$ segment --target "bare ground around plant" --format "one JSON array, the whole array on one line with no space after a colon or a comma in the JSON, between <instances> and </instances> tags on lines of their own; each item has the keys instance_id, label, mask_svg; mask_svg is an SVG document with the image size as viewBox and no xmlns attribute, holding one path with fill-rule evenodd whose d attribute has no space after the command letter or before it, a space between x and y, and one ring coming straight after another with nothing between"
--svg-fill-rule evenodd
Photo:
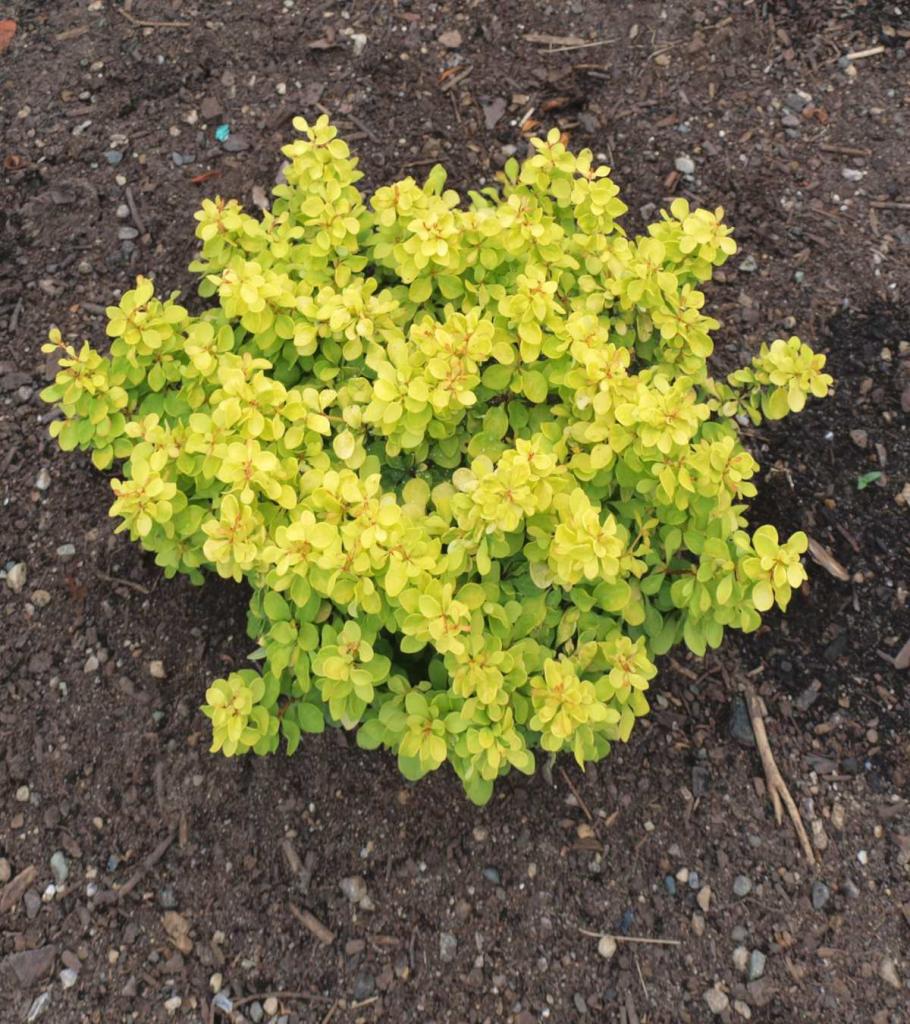
<instances>
[{"instance_id":1,"label":"bare ground around plant","mask_svg":"<svg viewBox=\"0 0 910 1024\"><path fill-rule=\"evenodd\" d=\"M910 1019L910 740L902 647L909 638L910 404L910 12L880 1L619 3L584 0L396 0L215 2L211 0L7 0L0 8L0 571L25 565L0 584L0 1021L81 1022L393 1022L407 1024L754 1021L899 1024ZM244 595L238 586L165 581L151 560L111 529L109 482L82 457L61 455L47 437L48 412L37 397L49 371L38 347L54 322L70 337L102 338L104 308L143 271L163 289L188 288L194 211L204 196L236 196L252 206L273 184L293 114L315 115L327 109L360 155L368 187L444 162L459 190L490 181L510 152L523 153L528 133L558 125L613 166L634 230L674 195L727 210L742 250L709 287L720 367L744 362L762 341L795 333L826 352L838 381L836 396L749 439L765 470L755 517L806 530L826 552L789 612L703 661L676 652L654 683L655 711L623 749L582 775L574 765L500 784L489 807L475 810L446 771L410 787L387 756L359 752L341 733L307 741L295 758L226 761L207 752L207 727L198 709L208 680L245 661ZM808 828L819 864L806 863L790 825L776 826L739 691L747 676L764 699L770 743ZM611 957L587 932L618 937Z\"/></svg>"}]
</instances>

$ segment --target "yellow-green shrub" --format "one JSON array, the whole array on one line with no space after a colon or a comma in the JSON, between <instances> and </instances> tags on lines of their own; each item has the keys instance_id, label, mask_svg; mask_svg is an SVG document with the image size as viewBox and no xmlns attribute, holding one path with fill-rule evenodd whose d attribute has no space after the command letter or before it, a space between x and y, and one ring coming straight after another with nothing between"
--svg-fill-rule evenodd
<instances>
[{"instance_id":1,"label":"yellow-green shrub","mask_svg":"<svg viewBox=\"0 0 910 1024\"><path fill-rule=\"evenodd\" d=\"M590 151L572 154L552 131L523 164L509 160L498 187L475 190L464 204L435 166L422 186L409 177L362 198L355 161L324 117L284 150L290 162L269 213L251 217L234 201L206 200L197 216L201 253L192 266L210 303L198 317L142 279L109 312L110 355L65 344L55 329L46 351L60 350L60 374L43 395L65 414L51 426L63 449L89 448L99 469L119 464L112 512L166 571L202 581L204 568L253 587L248 624L263 671L242 670L212 684L203 709L213 723L215 750L265 753L330 724L354 730L362 747L391 747L411 780L450 762L473 800L483 802L510 767L531 773L536 749L571 752L580 764L602 758L645 712L654 658L681 641L699 655L720 644L726 626L752 631L775 601L783 609L802 580L803 533L781 543L773 526L749 532L745 513L757 464L738 439L737 418L778 418L831 386L821 357L793 338L764 347L750 366L718 382L707 371L716 321L705 314L700 286L737 248L721 216L676 200L644 237L629 239L615 221L625 210L606 168L595 166Z\"/></svg>"}]
</instances>

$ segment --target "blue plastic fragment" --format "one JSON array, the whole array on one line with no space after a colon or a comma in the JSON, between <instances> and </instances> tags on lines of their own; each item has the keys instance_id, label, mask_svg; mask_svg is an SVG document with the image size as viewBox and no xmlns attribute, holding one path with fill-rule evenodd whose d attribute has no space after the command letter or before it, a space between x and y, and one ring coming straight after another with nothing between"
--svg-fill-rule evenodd
<instances>
[{"instance_id":1,"label":"blue plastic fragment","mask_svg":"<svg viewBox=\"0 0 910 1024\"><path fill-rule=\"evenodd\" d=\"M218 142L224 143L230 137L230 126L226 123L217 126L215 130L215 137Z\"/></svg>"}]
</instances>

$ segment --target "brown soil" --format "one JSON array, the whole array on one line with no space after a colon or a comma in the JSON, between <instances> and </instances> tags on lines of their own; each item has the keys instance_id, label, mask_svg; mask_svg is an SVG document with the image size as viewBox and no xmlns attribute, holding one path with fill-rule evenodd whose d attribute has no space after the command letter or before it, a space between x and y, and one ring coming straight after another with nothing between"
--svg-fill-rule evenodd
<instances>
[{"instance_id":1,"label":"brown soil","mask_svg":"<svg viewBox=\"0 0 910 1024\"><path fill-rule=\"evenodd\" d=\"M250 997L282 989L277 1012L297 1022L700 1022L713 1019L706 991L725 1020L898 1023L910 1019L907 675L889 662L908 638L908 377L910 21L889 2L694 2L690 4L417 0L215 2L211 0L11 0L0 7L19 27L0 64L0 570L24 562L28 578L19 593L0 581L0 882L35 867L23 894L7 884L0 922L0 1021L244 1021L259 1015ZM655 712L624 749L582 777L573 766L501 784L487 809L472 808L448 773L409 787L388 758L352 749L341 734L308 741L293 759L227 761L209 755L199 704L207 681L246 656L241 588L164 581L149 559L110 529L108 482L82 458L61 455L46 437L41 341L53 321L69 336L102 336L102 307L140 271L153 272L162 288L187 286L193 211L204 194L251 195L272 183L293 113L316 114L327 107L361 155L369 186L442 158L460 189L490 178L512 146L522 150L524 114L608 155L637 228L642 208L677 195L726 208L743 249L711 289L721 362L738 363L762 340L792 332L829 352L837 396L752 438L766 474L757 512L784 527L803 527L849 570L846 583L817 566L786 619L772 616L759 634L729 641L716 660L664 659ZM770 740L819 850L817 870L802 861L791 827L774 825L755 750L730 736L742 674L750 672L767 702ZM609 961L579 929L678 941L678 945L622 943ZM763 975L750 983L733 956L738 945L766 955ZM362 875L373 910L349 902L338 883ZM290 907L308 910L336 934L322 945ZM597 43L572 50L533 40L533 32ZM49 891L55 850L69 862L66 884ZM158 847L159 858L126 895L111 899ZM843 66L837 58L881 44L885 50ZM212 974L235 1009L212 1006ZM696 161L694 180L673 171L681 155ZM231 124L231 150L213 139L220 122ZM861 491L856 478L874 469L883 475ZM739 874L752 882L744 898L733 891ZM457 29L459 46L437 41Z\"/></svg>"}]
</instances>

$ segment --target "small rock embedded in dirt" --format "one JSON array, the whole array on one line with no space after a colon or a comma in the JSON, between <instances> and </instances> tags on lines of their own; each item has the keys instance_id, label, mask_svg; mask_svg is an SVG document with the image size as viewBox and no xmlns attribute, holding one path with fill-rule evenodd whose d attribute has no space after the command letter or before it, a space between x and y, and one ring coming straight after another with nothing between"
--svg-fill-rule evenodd
<instances>
[{"instance_id":1,"label":"small rock embedded in dirt","mask_svg":"<svg viewBox=\"0 0 910 1024\"><path fill-rule=\"evenodd\" d=\"M712 895L712 891L711 887L706 885L697 893L696 900L701 910L707 913L709 909Z\"/></svg>"},{"instance_id":2,"label":"small rock embedded in dirt","mask_svg":"<svg viewBox=\"0 0 910 1024\"><path fill-rule=\"evenodd\" d=\"M489 866L484 868L482 873L485 880L486 880L492 884L497 886L501 884L501 876L499 870L493 866Z\"/></svg>"},{"instance_id":3,"label":"small rock embedded in dirt","mask_svg":"<svg viewBox=\"0 0 910 1024\"><path fill-rule=\"evenodd\" d=\"M255 1001L250 1005L248 1013L253 1024L260 1024L264 1016L264 1012L261 1002Z\"/></svg>"},{"instance_id":4,"label":"small rock embedded in dirt","mask_svg":"<svg viewBox=\"0 0 910 1024\"><path fill-rule=\"evenodd\" d=\"M30 788L26 785L22 785L17 788L15 792L15 798L17 802L24 803L28 802L30 798Z\"/></svg>"},{"instance_id":5,"label":"small rock embedded in dirt","mask_svg":"<svg viewBox=\"0 0 910 1024\"><path fill-rule=\"evenodd\" d=\"M693 933L698 937L700 937L704 934L705 928L705 921L703 916L698 913L694 913L691 921Z\"/></svg>"},{"instance_id":6,"label":"small rock embedded in dirt","mask_svg":"<svg viewBox=\"0 0 910 1024\"><path fill-rule=\"evenodd\" d=\"M135 227L129 226L123 226L118 229L118 240L123 241L131 241L135 239L139 236L139 231Z\"/></svg>"},{"instance_id":7,"label":"small rock embedded in dirt","mask_svg":"<svg viewBox=\"0 0 910 1024\"><path fill-rule=\"evenodd\" d=\"M173 888L165 886L158 892L158 902L160 907L165 910L174 910L177 906L177 899Z\"/></svg>"},{"instance_id":8,"label":"small rock embedded in dirt","mask_svg":"<svg viewBox=\"0 0 910 1024\"><path fill-rule=\"evenodd\" d=\"M349 876L341 879L339 886L345 897L352 903L359 903L367 896L367 888L365 880L360 876Z\"/></svg>"},{"instance_id":9,"label":"small rock embedded in dirt","mask_svg":"<svg viewBox=\"0 0 910 1024\"><path fill-rule=\"evenodd\" d=\"M664 886L669 895L674 896L677 894L677 886L675 878L671 875L667 875L664 879Z\"/></svg>"},{"instance_id":10,"label":"small rock embedded in dirt","mask_svg":"<svg viewBox=\"0 0 910 1024\"><path fill-rule=\"evenodd\" d=\"M118 166L122 161L124 152L116 150L109 150L104 153L104 158L110 166Z\"/></svg>"},{"instance_id":11,"label":"small rock embedded in dirt","mask_svg":"<svg viewBox=\"0 0 910 1024\"><path fill-rule=\"evenodd\" d=\"M375 991L375 980L373 976L367 972L360 972L355 978L352 994L354 999L358 1001L366 999L373 995Z\"/></svg>"},{"instance_id":12,"label":"small rock embedded in dirt","mask_svg":"<svg viewBox=\"0 0 910 1024\"><path fill-rule=\"evenodd\" d=\"M153 678L161 680L166 678L166 671L162 661L160 660L154 660L149 663L149 673Z\"/></svg>"},{"instance_id":13,"label":"small rock embedded in dirt","mask_svg":"<svg viewBox=\"0 0 910 1024\"><path fill-rule=\"evenodd\" d=\"M457 952L457 939L452 933L446 932L441 932L439 938L440 956L443 962L450 962L454 960Z\"/></svg>"},{"instance_id":14,"label":"small rock embedded in dirt","mask_svg":"<svg viewBox=\"0 0 910 1024\"><path fill-rule=\"evenodd\" d=\"M762 951L755 949L749 954L747 969L747 977L750 982L755 981L761 977L764 973L766 962L766 956Z\"/></svg>"},{"instance_id":15,"label":"small rock embedded in dirt","mask_svg":"<svg viewBox=\"0 0 910 1024\"><path fill-rule=\"evenodd\" d=\"M507 106L506 101L501 98L496 98L483 107L483 112L485 123L487 130L492 130L506 112Z\"/></svg>"},{"instance_id":16,"label":"small rock embedded in dirt","mask_svg":"<svg viewBox=\"0 0 910 1024\"><path fill-rule=\"evenodd\" d=\"M182 998L176 995L171 997L164 1002L164 1008L168 1015L173 1015L182 1005Z\"/></svg>"},{"instance_id":17,"label":"small rock embedded in dirt","mask_svg":"<svg viewBox=\"0 0 910 1024\"><path fill-rule=\"evenodd\" d=\"M719 1015L725 1012L729 1006L729 998L724 992L716 987L707 990L704 994L704 999L713 1015Z\"/></svg>"},{"instance_id":18,"label":"small rock embedded in dirt","mask_svg":"<svg viewBox=\"0 0 910 1024\"><path fill-rule=\"evenodd\" d=\"M82 671L86 674L90 674L97 671L100 665L99 659L93 654L87 658Z\"/></svg>"},{"instance_id":19,"label":"small rock embedded in dirt","mask_svg":"<svg viewBox=\"0 0 910 1024\"><path fill-rule=\"evenodd\" d=\"M212 96L207 96L201 101L200 108L200 112L203 119L207 121L215 119L221 114L223 105L220 100Z\"/></svg>"},{"instance_id":20,"label":"small rock embedded in dirt","mask_svg":"<svg viewBox=\"0 0 910 1024\"><path fill-rule=\"evenodd\" d=\"M742 898L748 895L752 889L752 882L746 875L739 875L734 879L733 886L733 890L735 895Z\"/></svg>"},{"instance_id":21,"label":"small rock embedded in dirt","mask_svg":"<svg viewBox=\"0 0 910 1024\"><path fill-rule=\"evenodd\" d=\"M35 481L35 487L40 491L46 491L50 488L51 479L50 474L47 468L43 467L40 471Z\"/></svg>"},{"instance_id":22,"label":"small rock embedded in dirt","mask_svg":"<svg viewBox=\"0 0 910 1024\"><path fill-rule=\"evenodd\" d=\"M65 561L74 557L76 553L76 550L74 545L70 543L66 543L57 547L56 552L58 558Z\"/></svg>"},{"instance_id":23,"label":"small rock embedded in dirt","mask_svg":"<svg viewBox=\"0 0 910 1024\"><path fill-rule=\"evenodd\" d=\"M600 956L609 960L615 955L617 948L617 943L615 938L610 935L604 935L599 940L597 949Z\"/></svg>"},{"instance_id":24,"label":"small rock embedded in dirt","mask_svg":"<svg viewBox=\"0 0 910 1024\"><path fill-rule=\"evenodd\" d=\"M861 849L857 855L857 859L860 864L864 866L868 863L868 853L865 849Z\"/></svg>"},{"instance_id":25,"label":"small rock embedded in dirt","mask_svg":"<svg viewBox=\"0 0 910 1024\"><path fill-rule=\"evenodd\" d=\"M785 112L781 118L781 122L784 127L791 128L796 128L800 127L801 123L800 119L791 112Z\"/></svg>"},{"instance_id":26,"label":"small rock embedded in dirt","mask_svg":"<svg viewBox=\"0 0 910 1024\"><path fill-rule=\"evenodd\" d=\"M827 903L831 895L829 887L821 881L817 881L812 884L811 891L811 902L814 909L818 911L822 910Z\"/></svg>"},{"instance_id":27,"label":"small rock embedded in dirt","mask_svg":"<svg viewBox=\"0 0 910 1024\"><path fill-rule=\"evenodd\" d=\"M58 976L62 987L65 990L72 988L78 982L78 975L76 971L70 968L66 968L58 974Z\"/></svg>"},{"instance_id":28,"label":"small rock embedded in dirt","mask_svg":"<svg viewBox=\"0 0 910 1024\"><path fill-rule=\"evenodd\" d=\"M854 444L861 449L867 448L868 444L868 434L866 430L859 428L849 430L849 435Z\"/></svg>"},{"instance_id":29,"label":"small rock embedded in dirt","mask_svg":"<svg viewBox=\"0 0 910 1024\"><path fill-rule=\"evenodd\" d=\"M240 152L249 149L250 144L246 136L233 134L222 144L225 151L230 152Z\"/></svg>"},{"instance_id":30,"label":"small rock embedded in dirt","mask_svg":"<svg viewBox=\"0 0 910 1024\"><path fill-rule=\"evenodd\" d=\"M116 217L119 219L124 220L130 217L130 210L128 205L124 203L118 205L116 212Z\"/></svg>"},{"instance_id":31,"label":"small rock embedded in dirt","mask_svg":"<svg viewBox=\"0 0 910 1024\"><path fill-rule=\"evenodd\" d=\"M21 988L29 988L39 980L51 972L56 958L57 949L53 944L8 955L2 962L2 966L12 974Z\"/></svg>"},{"instance_id":32,"label":"small rock embedded in dirt","mask_svg":"<svg viewBox=\"0 0 910 1024\"><path fill-rule=\"evenodd\" d=\"M866 173L864 170L847 167L842 167L841 174L845 180L856 183L862 180Z\"/></svg>"},{"instance_id":33,"label":"small rock embedded in dirt","mask_svg":"<svg viewBox=\"0 0 910 1024\"><path fill-rule=\"evenodd\" d=\"M11 866L9 860L4 857L0 857L0 884L4 885L11 877Z\"/></svg>"},{"instance_id":34,"label":"small rock embedded in dirt","mask_svg":"<svg viewBox=\"0 0 910 1024\"><path fill-rule=\"evenodd\" d=\"M730 737L742 745L748 747L755 747L755 739L745 699L739 694L735 694L731 700L728 730Z\"/></svg>"},{"instance_id":35,"label":"small rock embedded in dirt","mask_svg":"<svg viewBox=\"0 0 910 1024\"><path fill-rule=\"evenodd\" d=\"M749 953L745 946L740 945L735 948L732 955L733 964L736 970L741 973L745 973L748 963L749 957Z\"/></svg>"},{"instance_id":36,"label":"small rock embedded in dirt","mask_svg":"<svg viewBox=\"0 0 910 1024\"><path fill-rule=\"evenodd\" d=\"M27 575L26 565L20 562L15 564L8 572L6 578L7 586L15 593L21 592L26 583Z\"/></svg>"},{"instance_id":37,"label":"small rock embedded in dirt","mask_svg":"<svg viewBox=\"0 0 910 1024\"><path fill-rule=\"evenodd\" d=\"M61 885L65 883L69 875L69 865L66 857L63 852L58 850L50 857L50 868L57 885Z\"/></svg>"},{"instance_id":38,"label":"small rock embedded in dirt","mask_svg":"<svg viewBox=\"0 0 910 1024\"><path fill-rule=\"evenodd\" d=\"M278 1011L279 1006L277 998L273 996L270 996L264 1001L263 1006L264 1011L267 1016L272 1017L276 1016Z\"/></svg>"},{"instance_id":39,"label":"small rock embedded in dirt","mask_svg":"<svg viewBox=\"0 0 910 1024\"><path fill-rule=\"evenodd\" d=\"M684 175L690 176L694 174L696 169L695 162L689 157L684 155L675 159L675 169Z\"/></svg>"},{"instance_id":40,"label":"small rock embedded in dirt","mask_svg":"<svg viewBox=\"0 0 910 1024\"><path fill-rule=\"evenodd\" d=\"M811 94L795 92L787 95L784 101L787 108L796 113L800 113L812 100Z\"/></svg>"},{"instance_id":41,"label":"small rock embedded in dirt","mask_svg":"<svg viewBox=\"0 0 910 1024\"><path fill-rule=\"evenodd\" d=\"M461 33L457 30L449 30L444 32L438 37L438 41L445 47L451 49L458 49L462 44L462 38Z\"/></svg>"},{"instance_id":42,"label":"small rock embedded in dirt","mask_svg":"<svg viewBox=\"0 0 910 1024\"><path fill-rule=\"evenodd\" d=\"M889 957L884 957L881 961L879 967L879 975L881 979L891 986L898 990L902 988L902 983L898 974L895 961Z\"/></svg>"},{"instance_id":43,"label":"small rock embedded in dirt","mask_svg":"<svg viewBox=\"0 0 910 1024\"><path fill-rule=\"evenodd\" d=\"M752 1015L751 1010L747 1003L740 1000L735 1000L733 1003L733 1009L737 1014L746 1020L750 1020Z\"/></svg>"},{"instance_id":44,"label":"small rock embedded in dirt","mask_svg":"<svg viewBox=\"0 0 910 1024\"><path fill-rule=\"evenodd\" d=\"M758 263L754 256L748 255L739 263L739 271L746 273L754 273L758 268Z\"/></svg>"},{"instance_id":45,"label":"small rock embedded in dirt","mask_svg":"<svg viewBox=\"0 0 910 1024\"><path fill-rule=\"evenodd\" d=\"M37 1021L49 1004L51 997L50 992L44 992L35 998L31 1005L25 1018L26 1024L32 1024Z\"/></svg>"}]
</instances>

